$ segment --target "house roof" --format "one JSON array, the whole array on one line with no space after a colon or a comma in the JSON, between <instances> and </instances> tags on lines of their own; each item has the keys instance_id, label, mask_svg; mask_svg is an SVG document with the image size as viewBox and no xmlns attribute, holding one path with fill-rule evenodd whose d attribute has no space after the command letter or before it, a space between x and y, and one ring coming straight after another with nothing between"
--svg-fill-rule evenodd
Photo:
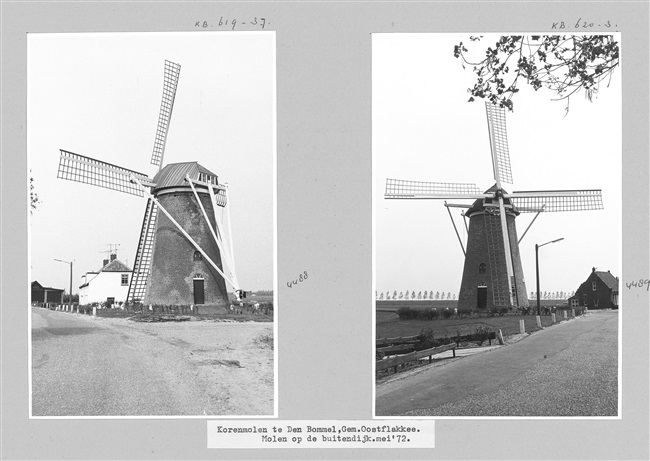
<instances>
[{"instance_id":1,"label":"house roof","mask_svg":"<svg viewBox=\"0 0 650 461\"><path fill-rule=\"evenodd\" d=\"M63 289L59 289L51 287L46 287L42 286L39 282L35 281L33 281L31 285L33 289L37 284L40 289L51 291L58 291L62 292L65 290Z\"/></svg>"},{"instance_id":2,"label":"house roof","mask_svg":"<svg viewBox=\"0 0 650 461\"><path fill-rule=\"evenodd\" d=\"M168 164L157 173L153 180L156 185L155 188L160 189L170 187L187 187L188 185L184 178L189 174L190 178L194 180L199 180L199 173L207 174L217 179L217 175L196 162L183 162L181 163L176 163Z\"/></svg>"},{"instance_id":3,"label":"house roof","mask_svg":"<svg viewBox=\"0 0 650 461\"><path fill-rule=\"evenodd\" d=\"M594 271L595 273L608 287L609 288L613 290L618 290L618 279L614 276L608 270L607 272L601 271Z\"/></svg>"},{"instance_id":4,"label":"house roof","mask_svg":"<svg viewBox=\"0 0 650 461\"><path fill-rule=\"evenodd\" d=\"M123 263L117 259L114 259L114 260L110 262L102 268L101 268L99 272L129 272L133 271L129 268Z\"/></svg>"}]
</instances>

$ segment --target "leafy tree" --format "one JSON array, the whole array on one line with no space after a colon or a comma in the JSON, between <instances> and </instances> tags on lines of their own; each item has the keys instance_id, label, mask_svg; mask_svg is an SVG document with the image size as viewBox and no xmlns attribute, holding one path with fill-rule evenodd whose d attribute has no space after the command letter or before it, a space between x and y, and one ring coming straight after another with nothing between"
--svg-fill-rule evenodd
<instances>
[{"instance_id":1,"label":"leafy tree","mask_svg":"<svg viewBox=\"0 0 650 461\"><path fill-rule=\"evenodd\" d=\"M451 292L448 292L447 295L447 299L450 300L451 298Z\"/></svg>"},{"instance_id":2,"label":"leafy tree","mask_svg":"<svg viewBox=\"0 0 650 461\"><path fill-rule=\"evenodd\" d=\"M70 297L69 293L64 291L63 296L63 303L67 303L71 302L75 303L76 301L78 304L79 300L79 295L77 294L73 294L72 297L72 301L70 301Z\"/></svg>"},{"instance_id":3,"label":"leafy tree","mask_svg":"<svg viewBox=\"0 0 650 461\"><path fill-rule=\"evenodd\" d=\"M392 299L397 299L397 295L398 296L396 289L393 293Z\"/></svg>"},{"instance_id":4,"label":"leafy tree","mask_svg":"<svg viewBox=\"0 0 650 461\"><path fill-rule=\"evenodd\" d=\"M411 299L414 299L412 300L416 299L416 295L414 290L411 295Z\"/></svg>"},{"instance_id":5,"label":"leafy tree","mask_svg":"<svg viewBox=\"0 0 650 461\"><path fill-rule=\"evenodd\" d=\"M612 35L533 35L529 36L501 36L493 46L488 46L484 52L471 52L462 41L454 47L454 57L461 59L463 69L467 64L477 76L476 83L468 91L471 95L470 102L478 98L486 99L502 107L513 109L513 97L519 90L518 85L522 82L531 85L536 91L544 87L557 94L557 100L566 100L568 113L570 97L580 90L584 90L586 98L592 101L593 96L599 92L601 82L607 81L607 86L615 69L619 64L619 45ZM470 42L480 42L483 36L471 36Z\"/></svg>"},{"instance_id":6,"label":"leafy tree","mask_svg":"<svg viewBox=\"0 0 650 461\"><path fill-rule=\"evenodd\" d=\"M423 298L425 301L428 297L428 292L425 290L423 294Z\"/></svg>"},{"instance_id":7,"label":"leafy tree","mask_svg":"<svg viewBox=\"0 0 650 461\"><path fill-rule=\"evenodd\" d=\"M429 293L429 299L434 299L434 295L432 289Z\"/></svg>"},{"instance_id":8,"label":"leafy tree","mask_svg":"<svg viewBox=\"0 0 650 461\"><path fill-rule=\"evenodd\" d=\"M453 294L452 297L453 295L452 299L455 300L456 299L456 295L454 292Z\"/></svg>"},{"instance_id":9,"label":"leafy tree","mask_svg":"<svg viewBox=\"0 0 650 461\"><path fill-rule=\"evenodd\" d=\"M379 297L380 300L383 300L384 298L384 293L382 292Z\"/></svg>"},{"instance_id":10,"label":"leafy tree","mask_svg":"<svg viewBox=\"0 0 650 461\"><path fill-rule=\"evenodd\" d=\"M410 299L409 298L409 296L410 294L408 290L406 290L404 298L406 300Z\"/></svg>"},{"instance_id":11,"label":"leafy tree","mask_svg":"<svg viewBox=\"0 0 650 461\"><path fill-rule=\"evenodd\" d=\"M435 299L438 300L440 299L440 293L438 290L435 295Z\"/></svg>"},{"instance_id":12,"label":"leafy tree","mask_svg":"<svg viewBox=\"0 0 650 461\"><path fill-rule=\"evenodd\" d=\"M36 207L41 203L38 197L38 195L35 191L35 189L33 177L30 177L30 213L31 213L38 208Z\"/></svg>"},{"instance_id":13,"label":"leafy tree","mask_svg":"<svg viewBox=\"0 0 650 461\"><path fill-rule=\"evenodd\" d=\"M403 296L403 292L400 292L399 297L399 299L403 299L404 295Z\"/></svg>"},{"instance_id":14,"label":"leafy tree","mask_svg":"<svg viewBox=\"0 0 650 461\"><path fill-rule=\"evenodd\" d=\"M422 299L422 292L420 291L417 296L417 299L420 300Z\"/></svg>"}]
</instances>

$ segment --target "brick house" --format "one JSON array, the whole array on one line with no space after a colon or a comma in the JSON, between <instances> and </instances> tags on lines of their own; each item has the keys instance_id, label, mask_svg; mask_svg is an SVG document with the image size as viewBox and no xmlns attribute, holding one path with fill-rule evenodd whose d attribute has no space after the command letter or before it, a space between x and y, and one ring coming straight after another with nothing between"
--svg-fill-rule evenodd
<instances>
[{"instance_id":1,"label":"brick house","mask_svg":"<svg viewBox=\"0 0 650 461\"><path fill-rule=\"evenodd\" d=\"M586 307L589 309L618 309L619 280L618 277L613 276L610 271L605 272L599 271L594 267L591 273L585 282L583 282L573 296L568 299L568 302L571 307Z\"/></svg>"}]
</instances>

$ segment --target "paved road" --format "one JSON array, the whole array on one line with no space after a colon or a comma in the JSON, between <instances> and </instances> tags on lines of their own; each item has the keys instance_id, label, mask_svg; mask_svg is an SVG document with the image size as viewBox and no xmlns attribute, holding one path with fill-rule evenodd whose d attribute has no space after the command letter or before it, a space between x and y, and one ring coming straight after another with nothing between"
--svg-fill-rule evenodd
<instances>
[{"instance_id":1,"label":"paved road","mask_svg":"<svg viewBox=\"0 0 650 461\"><path fill-rule=\"evenodd\" d=\"M421 372L377 385L376 415L445 416L616 416L618 388L617 347L618 311L592 312L585 316L538 332L514 344L454 361L443 366L428 368Z\"/></svg>"},{"instance_id":2,"label":"paved road","mask_svg":"<svg viewBox=\"0 0 650 461\"><path fill-rule=\"evenodd\" d=\"M179 415L202 414L201 403L185 397L191 395L171 379L171 375L156 362L155 353L139 350L135 338L117 330L99 326L86 318L61 312L32 308L32 416L151 415Z\"/></svg>"}]
</instances>

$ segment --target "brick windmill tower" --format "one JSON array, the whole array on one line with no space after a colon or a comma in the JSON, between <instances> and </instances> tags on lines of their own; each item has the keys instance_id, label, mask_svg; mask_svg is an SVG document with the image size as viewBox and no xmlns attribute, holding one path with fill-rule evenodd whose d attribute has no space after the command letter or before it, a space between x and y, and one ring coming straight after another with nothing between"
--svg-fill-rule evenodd
<instances>
[{"instance_id":1,"label":"brick windmill tower","mask_svg":"<svg viewBox=\"0 0 650 461\"><path fill-rule=\"evenodd\" d=\"M217 175L196 162L172 163L162 166L165 147L181 66L165 60L163 93L151 164L157 167L157 172L152 179L145 174L61 149L58 178L80 182L148 198L127 296L128 303L185 305L200 304L220 309L229 305L226 282L238 300L243 294L236 277L230 227L227 184L219 183ZM229 270L230 278L224 271L224 265ZM224 213L228 226L224 225ZM226 210L220 215L217 210Z\"/></svg>"},{"instance_id":2,"label":"brick windmill tower","mask_svg":"<svg viewBox=\"0 0 650 461\"><path fill-rule=\"evenodd\" d=\"M469 219L469 225L465 222L468 235L466 251L452 217L452 221L465 258L458 307L488 309L495 307L529 307L519 248L519 243L539 214L543 212L594 210L603 208L601 190L516 191L509 193L502 188L502 183L513 184L508 148L505 115L505 110L486 101L487 119L495 184L483 193L475 184L461 183L441 183L387 179L385 199L426 199L443 200L448 212L450 207L465 208L464 217ZM515 220L522 213L537 213L521 237L517 236ZM449 204L445 200L473 200L472 204Z\"/></svg>"}]
</instances>

